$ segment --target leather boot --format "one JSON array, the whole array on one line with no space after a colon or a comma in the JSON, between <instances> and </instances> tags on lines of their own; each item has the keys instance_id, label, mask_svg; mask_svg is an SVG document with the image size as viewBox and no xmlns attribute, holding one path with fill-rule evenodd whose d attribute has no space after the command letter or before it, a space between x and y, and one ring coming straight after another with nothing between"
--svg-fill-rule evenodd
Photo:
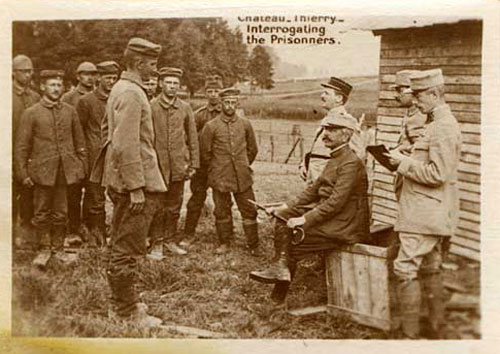
<instances>
[{"instance_id":1,"label":"leather boot","mask_svg":"<svg viewBox=\"0 0 500 354\"><path fill-rule=\"evenodd\" d=\"M186 214L185 224L184 228L184 232L185 238L189 240L189 239L194 238L196 228L198 224L201 213L202 208L189 208L189 206L188 206Z\"/></svg>"},{"instance_id":2,"label":"leather boot","mask_svg":"<svg viewBox=\"0 0 500 354\"><path fill-rule=\"evenodd\" d=\"M442 275L440 271L437 271L432 273L427 273L421 274L421 283L423 291L423 295L426 299L429 311L429 321L430 327L427 332L428 332L429 339L444 339L444 333L445 321L444 317L445 311L445 306L443 298L443 290Z\"/></svg>"},{"instance_id":3,"label":"leather boot","mask_svg":"<svg viewBox=\"0 0 500 354\"><path fill-rule=\"evenodd\" d=\"M107 277L111 292L111 305L112 311L121 318L130 316L136 307L136 303L139 303L139 299L135 289L135 275L131 272L127 272L111 268L107 272Z\"/></svg>"},{"instance_id":4,"label":"leather boot","mask_svg":"<svg viewBox=\"0 0 500 354\"><path fill-rule=\"evenodd\" d=\"M66 226L64 225L54 225L56 226L52 226L51 235L51 247L54 252L61 251L63 250L64 246L64 242L66 234Z\"/></svg>"},{"instance_id":5,"label":"leather boot","mask_svg":"<svg viewBox=\"0 0 500 354\"><path fill-rule=\"evenodd\" d=\"M252 255L258 255L257 252L259 243L258 230L258 225L256 221L257 220L251 220L243 219L243 228L247 241L247 247Z\"/></svg>"},{"instance_id":6,"label":"leather boot","mask_svg":"<svg viewBox=\"0 0 500 354\"><path fill-rule=\"evenodd\" d=\"M291 275L289 267L289 253L291 237L291 232L282 228L275 235L274 245L275 247L275 256L273 261L267 269L262 271L254 271L250 272L250 278L257 281L265 283L290 282L291 280Z\"/></svg>"},{"instance_id":7,"label":"leather boot","mask_svg":"<svg viewBox=\"0 0 500 354\"><path fill-rule=\"evenodd\" d=\"M271 300L277 305L281 304L285 301L291 282L276 282L270 296ZM296 263L291 263L289 266L291 278L292 281L294 277L296 270Z\"/></svg>"},{"instance_id":8,"label":"leather boot","mask_svg":"<svg viewBox=\"0 0 500 354\"><path fill-rule=\"evenodd\" d=\"M228 248L229 248L230 242L233 237L233 227L232 220L221 222L216 221L216 230L218 238L219 243L219 247L217 248L216 253L221 254L227 252Z\"/></svg>"},{"instance_id":9,"label":"leather boot","mask_svg":"<svg viewBox=\"0 0 500 354\"><path fill-rule=\"evenodd\" d=\"M90 247L104 247L106 244L105 236L106 232L105 219L105 215L101 214L90 214L89 212L88 218L89 234L89 238L88 242Z\"/></svg>"},{"instance_id":10,"label":"leather boot","mask_svg":"<svg viewBox=\"0 0 500 354\"><path fill-rule=\"evenodd\" d=\"M420 315L421 293L419 279L407 280L400 279L397 285L398 304L401 320L402 334L405 339L418 339L419 337L420 326L419 325Z\"/></svg>"}]
</instances>

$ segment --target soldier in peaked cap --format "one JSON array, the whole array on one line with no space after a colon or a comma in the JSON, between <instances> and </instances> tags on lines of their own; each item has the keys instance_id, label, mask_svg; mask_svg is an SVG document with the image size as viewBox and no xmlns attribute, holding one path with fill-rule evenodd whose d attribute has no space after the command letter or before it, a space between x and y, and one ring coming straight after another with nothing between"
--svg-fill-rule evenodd
<instances>
[{"instance_id":1,"label":"soldier in peaked cap","mask_svg":"<svg viewBox=\"0 0 500 354\"><path fill-rule=\"evenodd\" d=\"M101 147L101 128L105 114L106 104L112 88L118 78L120 67L115 61L106 61L97 64L97 68L99 77L99 85L95 90L81 97L77 104L77 110L80 121L82 125L89 157L89 166L92 167L96 160ZM84 219L90 230L89 237L89 242L90 246L103 246L105 241L105 198L104 189L100 184L91 182L86 180L84 185L85 191L83 202L83 211Z\"/></svg>"},{"instance_id":2,"label":"soldier in peaked cap","mask_svg":"<svg viewBox=\"0 0 500 354\"><path fill-rule=\"evenodd\" d=\"M145 89L149 100L152 101L157 95L157 91L159 86L158 83L159 78L158 77L157 72L150 77L150 78L145 84Z\"/></svg>"},{"instance_id":3,"label":"soldier in peaked cap","mask_svg":"<svg viewBox=\"0 0 500 354\"><path fill-rule=\"evenodd\" d=\"M189 104L176 96L180 86L180 82L183 72L178 68L164 67L159 70L159 76L162 93L151 102L152 115L155 134L155 148L158 154L160 168L163 178L168 185L167 198L164 206L165 216L165 229L164 237L159 239L152 239L153 246L148 257L154 259L161 259L163 255L163 244L168 251L175 254L183 255L188 252L179 245L181 237L178 228L178 222L183 199L185 181L190 179L199 167L199 152L198 137L193 112Z\"/></svg>"},{"instance_id":4,"label":"soldier in peaked cap","mask_svg":"<svg viewBox=\"0 0 500 354\"><path fill-rule=\"evenodd\" d=\"M86 240L88 233L86 225L86 220L82 220L82 210L81 206L82 200L82 191L83 185L73 185L68 190L67 196L68 198L68 215L69 221L68 225L70 234L69 239L69 243L81 243L81 237ZM78 102L84 95L93 91L94 90L95 78L97 72L97 68L93 63L87 62L81 62L76 69L76 76L78 84L74 89L66 93L62 97L61 101L71 105L76 109ZM86 215L83 215L83 219L86 219Z\"/></svg>"},{"instance_id":5,"label":"soldier in peaked cap","mask_svg":"<svg viewBox=\"0 0 500 354\"><path fill-rule=\"evenodd\" d=\"M300 166L300 174L309 186L318 178L330 158L329 149L321 144L322 136L324 129L320 126L316 132L310 150L306 155L304 160ZM336 77L331 77L329 82L320 85L325 88L321 95L321 99L324 108L328 110L328 113L335 112L340 112L348 114L344 106L352 90L352 86L348 83ZM365 154L358 148L360 129L356 128L350 143L351 147L361 158Z\"/></svg>"},{"instance_id":6,"label":"soldier in peaked cap","mask_svg":"<svg viewBox=\"0 0 500 354\"><path fill-rule=\"evenodd\" d=\"M190 187L192 194L187 204L187 211L184 230L185 241L180 245L188 245L194 238L195 232L207 195L207 191L208 187L207 182L207 166L202 165L190 181ZM197 132L200 138L201 134L203 128L207 122L212 120L220 114L222 109L220 101L219 92L223 87L222 78L218 75L211 75L206 78L205 85L205 95L208 99L207 104L198 109L194 114Z\"/></svg>"},{"instance_id":7,"label":"soldier in peaked cap","mask_svg":"<svg viewBox=\"0 0 500 354\"><path fill-rule=\"evenodd\" d=\"M445 324L444 317L443 287L440 268L442 261L442 253L457 224L459 203L457 189L458 172L461 144L460 128L444 97L444 80L440 69L415 72L410 76L411 88L417 100L417 106L421 113L428 116L429 123L425 126L423 135L415 142L408 157L397 149L390 152L389 156L398 173L403 176L401 193L398 203L398 214L394 229L399 232L400 246L399 253L394 262L394 272L399 280L397 290L401 314L403 335L408 338L419 338L419 313L421 301L421 289L423 289L429 308L429 320L433 338L442 338Z\"/></svg>"},{"instance_id":8,"label":"soldier in peaked cap","mask_svg":"<svg viewBox=\"0 0 500 354\"><path fill-rule=\"evenodd\" d=\"M404 154L409 155L414 144L418 138L422 136L427 119L426 115L420 112L416 105L416 100L410 88L410 75L417 72L416 71L410 70L403 70L396 73L395 84L391 86L396 90L396 99L401 107L407 108L407 112L402 121L401 131L396 148ZM402 184L402 176L397 173L394 183L396 197L399 198Z\"/></svg>"},{"instance_id":9,"label":"soldier in peaked cap","mask_svg":"<svg viewBox=\"0 0 500 354\"><path fill-rule=\"evenodd\" d=\"M260 282L276 284L270 298L276 303L282 303L285 299L292 279L295 273L297 262L306 257L335 247L339 244L351 244L364 241L369 234L369 216L367 190L368 182L364 164L348 145L353 133L357 127L357 120L347 113L337 110L332 110L322 121L320 126L325 129L322 138L323 142L330 151L330 157L320 176L314 182L293 200L278 208L269 208L268 212L273 212L287 220L288 222L276 221L274 233L275 256L268 268L262 271L254 271L249 274L252 279ZM297 245L291 244L293 227L302 227L305 233L303 241Z\"/></svg>"},{"instance_id":10,"label":"soldier in peaked cap","mask_svg":"<svg viewBox=\"0 0 500 354\"><path fill-rule=\"evenodd\" d=\"M18 55L13 58L12 69L13 86L12 91L12 141L14 143L19 123L22 115L25 110L36 103L40 100L40 95L31 89L30 86L33 74L33 65L31 59L24 55ZM31 225L31 220L33 217L33 190L24 186L17 176L14 176L12 187L12 197L13 205L12 216L13 226L17 225L17 218L19 217L23 236L21 241L29 242L29 236L32 232Z\"/></svg>"},{"instance_id":11,"label":"soldier in peaked cap","mask_svg":"<svg viewBox=\"0 0 500 354\"><path fill-rule=\"evenodd\" d=\"M208 186L212 188L215 208L214 212L216 224L216 229L220 245L216 252L221 253L227 252L230 242L233 238L233 222L231 210L231 193L235 200L242 217L244 231L247 241L247 247L252 255L257 255L259 240L258 236L257 213L255 207L249 200L256 200L252 187L253 183L251 170L250 166L256 158L258 148L253 129L251 123L245 118L240 116L237 112L240 91L233 88L226 88L219 93L222 104L222 111L220 115L206 123L201 135L201 153L203 164L208 170Z\"/></svg>"},{"instance_id":12,"label":"soldier in peaked cap","mask_svg":"<svg viewBox=\"0 0 500 354\"><path fill-rule=\"evenodd\" d=\"M162 176L154 146L155 136L150 106L143 85L157 69L157 60L161 50L161 46L140 38L131 38L123 55L127 69L121 73L120 79L113 87L109 95L106 107L106 119L103 123L103 135L107 138L94 166L90 181L96 183L101 182L114 205L107 272L108 282L111 289L113 310L121 318L136 321L138 326L147 327L159 325L162 320L147 315L147 306L139 301L139 297L134 288L138 266L138 257L147 255L146 242L147 237L162 230L162 209L166 196L167 186Z\"/></svg>"},{"instance_id":13,"label":"soldier in peaked cap","mask_svg":"<svg viewBox=\"0 0 500 354\"><path fill-rule=\"evenodd\" d=\"M84 137L75 108L60 101L63 85L63 71L45 70L40 74L43 97L40 102L27 109L23 114L18 130L15 148L15 165L16 173L23 182L25 186L34 188L34 215L32 223L36 230L34 243L41 251L34 260L34 266L45 266L51 251L56 253L57 257L63 261L68 260L63 251L63 247L67 220L67 204L66 195L68 186L79 183L84 179L88 163Z\"/></svg>"}]
</instances>

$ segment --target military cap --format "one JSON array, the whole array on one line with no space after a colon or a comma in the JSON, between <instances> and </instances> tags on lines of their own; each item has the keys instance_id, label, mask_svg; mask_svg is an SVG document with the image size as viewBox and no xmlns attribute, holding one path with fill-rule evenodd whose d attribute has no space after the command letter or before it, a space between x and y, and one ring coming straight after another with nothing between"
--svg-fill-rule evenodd
<instances>
[{"instance_id":1,"label":"military cap","mask_svg":"<svg viewBox=\"0 0 500 354\"><path fill-rule=\"evenodd\" d=\"M96 65L98 72L102 74L111 74L118 73L120 69L119 64L114 61L105 61Z\"/></svg>"},{"instance_id":2,"label":"military cap","mask_svg":"<svg viewBox=\"0 0 500 354\"><path fill-rule=\"evenodd\" d=\"M357 120L351 115L347 113L343 112L334 111L330 111L327 116L323 118L320 124L323 127L330 127L347 128L353 130L353 131L357 130L358 124Z\"/></svg>"},{"instance_id":3,"label":"military cap","mask_svg":"<svg viewBox=\"0 0 500 354\"><path fill-rule=\"evenodd\" d=\"M169 76L181 78L183 74L183 73L182 69L178 68L170 67L163 67L159 69L159 77L162 78L166 76Z\"/></svg>"},{"instance_id":4,"label":"military cap","mask_svg":"<svg viewBox=\"0 0 500 354\"><path fill-rule=\"evenodd\" d=\"M223 98L234 97L238 97L240 94L240 90L235 88L225 88L219 92L219 97Z\"/></svg>"},{"instance_id":5,"label":"military cap","mask_svg":"<svg viewBox=\"0 0 500 354\"><path fill-rule=\"evenodd\" d=\"M143 55L153 57L158 57L161 51L161 46L144 39L137 37L133 37L128 42L126 50L134 52Z\"/></svg>"},{"instance_id":6,"label":"military cap","mask_svg":"<svg viewBox=\"0 0 500 354\"><path fill-rule=\"evenodd\" d=\"M444 80L441 69L431 69L433 70L418 71L413 73L410 77L411 84L410 87L412 91L421 91L437 86L444 84Z\"/></svg>"},{"instance_id":7,"label":"military cap","mask_svg":"<svg viewBox=\"0 0 500 354\"><path fill-rule=\"evenodd\" d=\"M64 75L64 71L60 70L42 70L40 73L40 77L41 79L45 79L56 78L63 79Z\"/></svg>"},{"instance_id":8,"label":"military cap","mask_svg":"<svg viewBox=\"0 0 500 354\"><path fill-rule=\"evenodd\" d=\"M26 56L21 54L22 55L18 55L13 58L13 70L26 70L33 69L33 65L31 60L30 58Z\"/></svg>"},{"instance_id":9,"label":"military cap","mask_svg":"<svg viewBox=\"0 0 500 354\"><path fill-rule=\"evenodd\" d=\"M395 81L394 85L391 85L392 88L401 87L410 87L411 83L410 80L410 76L417 71L413 70L401 70L396 73Z\"/></svg>"},{"instance_id":10,"label":"military cap","mask_svg":"<svg viewBox=\"0 0 500 354\"><path fill-rule=\"evenodd\" d=\"M205 82L205 89L210 88L214 88L221 89L223 88L222 77L219 75L209 75L211 76L207 76Z\"/></svg>"},{"instance_id":11,"label":"military cap","mask_svg":"<svg viewBox=\"0 0 500 354\"><path fill-rule=\"evenodd\" d=\"M97 72L97 68L96 67L93 63L89 62L81 62L77 68L76 73L87 72Z\"/></svg>"},{"instance_id":12,"label":"military cap","mask_svg":"<svg viewBox=\"0 0 500 354\"><path fill-rule=\"evenodd\" d=\"M331 77L329 81L326 83L322 83L321 86L333 89L339 92L346 97L350 97L349 96L352 90L352 86L348 83L340 79L335 77Z\"/></svg>"}]
</instances>

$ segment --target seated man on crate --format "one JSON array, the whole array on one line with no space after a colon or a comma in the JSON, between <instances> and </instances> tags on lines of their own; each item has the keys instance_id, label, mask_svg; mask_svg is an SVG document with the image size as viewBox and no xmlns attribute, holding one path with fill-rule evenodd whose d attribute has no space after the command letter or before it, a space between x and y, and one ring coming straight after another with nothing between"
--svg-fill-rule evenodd
<instances>
[{"instance_id":1,"label":"seated man on crate","mask_svg":"<svg viewBox=\"0 0 500 354\"><path fill-rule=\"evenodd\" d=\"M353 133L357 126L356 119L346 113L332 111L322 120L321 125L324 129L323 142L330 150L330 157L322 173L314 183L308 187L294 200L281 207L267 211L288 220L288 222L276 221L274 236L275 256L269 267L262 271L254 271L250 273L250 278L265 283L275 283L270 299L277 303L284 302L291 281L295 273L297 262L309 255L334 248L340 244L351 244L365 241L369 236L369 214L367 194L368 182L364 164L351 149L348 144ZM303 227L305 236L299 244L293 240L292 230L298 227Z\"/></svg>"}]
</instances>

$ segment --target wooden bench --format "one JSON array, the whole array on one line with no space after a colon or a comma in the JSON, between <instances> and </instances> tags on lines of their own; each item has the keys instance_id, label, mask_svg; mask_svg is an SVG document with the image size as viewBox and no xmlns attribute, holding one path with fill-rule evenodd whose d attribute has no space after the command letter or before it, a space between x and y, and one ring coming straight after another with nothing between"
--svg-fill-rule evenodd
<instances>
[{"instance_id":1,"label":"wooden bench","mask_svg":"<svg viewBox=\"0 0 500 354\"><path fill-rule=\"evenodd\" d=\"M326 274L328 297L327 309L329 313L346 315L358 323L388 331L395 329L397 325L397 320L394 315L395 311L395 284L392 269L392 263L398 252L397 235L393 230L392 225L376 224L371 226L370 231L372 241L368 244L357 244L340 247L326 254Z\"/></svg>"}]
</instances>

